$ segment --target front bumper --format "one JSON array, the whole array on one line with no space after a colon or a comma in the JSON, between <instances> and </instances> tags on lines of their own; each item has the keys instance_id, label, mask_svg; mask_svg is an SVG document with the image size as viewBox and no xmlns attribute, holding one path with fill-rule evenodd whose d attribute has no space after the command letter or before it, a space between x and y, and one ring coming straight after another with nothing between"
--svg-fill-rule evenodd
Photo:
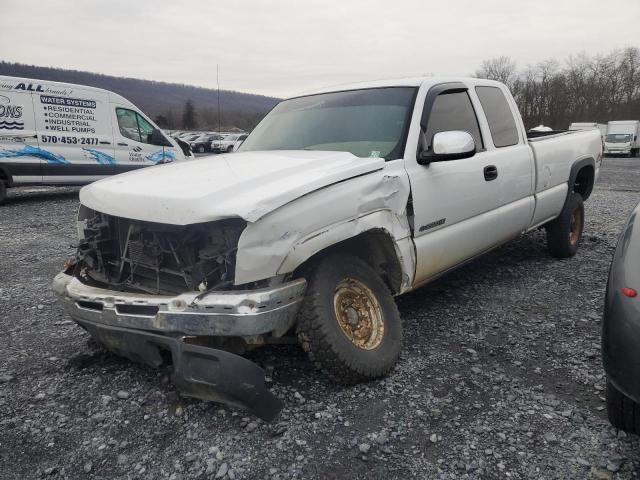
<instances>
[{"instance_id":1,"label":"front bumper","mask_svg":"<svg viewBox=\"0 0 640 480\"><path fill-rule=\"evenodd\" d=\"M605 148L604 151L605 154L618 155L627 155L631 153L631 149L629 148L620 149L614 148Z\"/></svg>"},{"instance_id":2,"label":"front bumper","mask_svg":"<svg viewBox=\"0 0 640 480\"><path fill-rule=\"evenodd\" d=\"M173 368L173 381L181 392L189 396L248 408L265 420L274 419L281 407L280 401L265 389L264 372L256 365L243 357L225 351L186 343L183 338L197 336L250 338L262 334L283 335L293 324L306 288L306 283L302 278L273 288L245 291L214 292L207 294L191 292L176 296L165 296L119 292L88 286L66 273L60 273L54 278L53 289L74 321L86 329L94 339L116 353L136 361L157 367L163 364L162 352L170 352Z\"/></svg>"}]
</instances>

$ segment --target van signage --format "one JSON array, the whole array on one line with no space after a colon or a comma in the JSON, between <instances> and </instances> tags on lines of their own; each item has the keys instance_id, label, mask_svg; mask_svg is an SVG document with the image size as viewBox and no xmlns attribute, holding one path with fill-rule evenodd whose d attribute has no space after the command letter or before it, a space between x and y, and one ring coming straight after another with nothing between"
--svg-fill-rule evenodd
<instances>
[{"instance_id":1,"label":"van signage","mask_svg":"<svg viewBox=\"0 0 640 480\"><path fill-rule=\"evenodd\" d=\"M29 91L40 92L44 92L42 85L37 84L34 89L34 84L31 84L19 83L13 88L17 90Z\"/></svg>"},{"instance_id":2,"label":"van signage","mask_svg":"<svg viewBox=\"0 0 640 480\"><path fill-rule=\"evenodd\" d=\"M96 108L96 102L92 100L88 100L72 98L60 97L48 96L42 95L40 97L41 103L46 104L50 104L66 106L74 107L87 108Z\"/></svg>"},{"instance_id":3,"label":"van signage","mask_svg":"<svg viewBox=\"0 0 640 480\"><path fill-rule=\"evenodd\" d=\"M10 98L0 94L0 129L9 130L24 130L24 122L22 121L23 107L20 105L12 105Z\"/></svg>"}]
</instances>

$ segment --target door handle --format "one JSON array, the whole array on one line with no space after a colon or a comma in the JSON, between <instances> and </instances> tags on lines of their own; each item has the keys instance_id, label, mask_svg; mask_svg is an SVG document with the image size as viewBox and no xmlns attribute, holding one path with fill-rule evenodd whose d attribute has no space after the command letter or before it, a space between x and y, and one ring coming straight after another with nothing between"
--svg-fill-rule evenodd
<instances>
[{"instance_id":1,"label":"door handle","mask_svg":"<svg viewBox=\"0 0 640 480\"><path fill-rule=\"evenodd\" d=\"M120 142L116 145L121 146L128 146L128 144L126 143Z\"/></svg>"},{"instance_id":2,"label":"door handle","mask_svg":"<svg viewBox=\"0 0 640 480\"><path fill-rule=\"evenodd\" d=\"M112 143L108 141L100 141L99 143L103 145L109 145Z\"/></svg>"},{"instance_id":3,"label":"door handle","mask_svg":"<svg viewBox=\"0 0 640 480\"><path fill-rule=\"evenodd\" d=\"M494 165L491 165L484 167L484 177L486 181L490 181L495 180L498 176L498 171L496 166Z\"/></svg>"}]
</instances>

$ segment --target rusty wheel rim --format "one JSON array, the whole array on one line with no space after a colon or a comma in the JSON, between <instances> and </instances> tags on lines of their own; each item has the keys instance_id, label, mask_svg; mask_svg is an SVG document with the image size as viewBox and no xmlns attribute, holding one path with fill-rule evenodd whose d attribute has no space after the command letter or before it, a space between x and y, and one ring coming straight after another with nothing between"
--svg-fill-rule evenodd
<instances>
[{"instance_id":1,"label":"rusty wheel rim","mask_svg":"<svg viewBox=\"0 0 640 480\"><path fill-rule=\"evenodd\" d=\"M334 294L334 307L337 320L342 331L351 343L362 350L373 350L381 344L384 334L384 324L380 306L373 292L360 281L350 278L346 278L337 285Z\"/></svg>"},{"instance_id":2,"label":"rusty wheel rim","mask_svg":"<svg viewBox=\"0 0 640 480\"><path fill-rule=\"evenodd\" d=\"M580 209L576 208L572 213L570 224L569 233L569 243L574 247L578 242L582 227L582 215Z\"/></svg>"}]
</instances>

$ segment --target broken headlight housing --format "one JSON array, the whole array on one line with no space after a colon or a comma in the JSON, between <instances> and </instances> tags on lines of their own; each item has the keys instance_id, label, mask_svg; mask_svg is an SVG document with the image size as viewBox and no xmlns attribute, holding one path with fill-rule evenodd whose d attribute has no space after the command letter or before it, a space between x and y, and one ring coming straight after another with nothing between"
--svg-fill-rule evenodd
<instances>
[{"instance_id":1,"label":"broken headlight housing","mask_svg":"<svg viewBox=\"0 0 640 480\"><path fill-rule=\"evenodd\" d=\"M111 216L81 206L78 217L78 230L80 242L77 252L74 274L87 283L96 283L116 290L145 292L155 294L176 294L192 291L222 290L233 288L237 245L240 235L246 226L246 221L239 219L229 219L193 225L179 226L140 221Z\"/></svg>"}]
</instances>

